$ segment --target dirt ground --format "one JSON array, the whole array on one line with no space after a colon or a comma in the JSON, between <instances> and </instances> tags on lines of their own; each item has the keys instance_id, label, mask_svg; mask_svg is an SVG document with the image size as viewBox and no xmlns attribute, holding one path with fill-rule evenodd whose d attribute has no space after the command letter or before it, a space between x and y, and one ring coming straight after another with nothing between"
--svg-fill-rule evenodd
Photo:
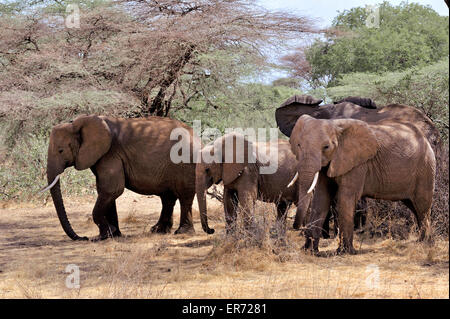
<instances>
[{"instance_id":1,"label":"dirt ground","mask_svg":"<svg viewBox=\"0 0 450 319\"><path fill-rule=\"evenodd\" d=\"M128 191L117 200L120 225L124 237L100 242L73 242L64 233L59 223L51 199L46 205L6 203L0 203L0 298L7 298L449 298L449 241L437 240L433 248L419 243L411 236L409 240L375 239L356 236L354 242L359 254L352 256L336 256L320 257L312 256L300 250L304 240L294 231L288 231L288 244L277 248L255 247L240 248L226 240L224 232L223 211L218 201L208 199L210 223L216 230L215 235L206 235L200 227L197 204L193 206L196 235L164 235L150 234L150 228L158 219L161 207L159 198L138 195ZM91 212L95 201L94 197L65 198L66 209L73 227L79 235L92 237L97 235L97 227L92 223ZM326 252L336 250L337 238L321 241L320 250ZM71 279L71 269L69 265L77 265L80 274L79 289ZM179 207L177 202L174 215L174 232L179 222Z\"/></svg>"}]
</instances>

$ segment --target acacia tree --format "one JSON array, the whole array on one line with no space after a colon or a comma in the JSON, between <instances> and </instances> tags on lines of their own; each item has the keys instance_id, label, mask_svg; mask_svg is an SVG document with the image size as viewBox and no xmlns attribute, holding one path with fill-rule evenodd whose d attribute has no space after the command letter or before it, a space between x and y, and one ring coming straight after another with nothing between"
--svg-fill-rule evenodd
<instances>
[{"instance_id":1,"label":"acacia tree","mask_svg":"<svg viewBox=\"0 0 450 319\"><path fill-rule=\"evenodd\" d=\"M154 115L165 116L169 114L174 97L180 97L182 101L180 107L186 107L194 96L202 96L214 107L214 102L208 97L207 86L213 85L227 87L249 74L249 65L254 69L261 69L268 66L267 57L268 48L287 47L288 40L319 32L308 18L290 13L269 11L257 5L257 0L132 0L98 1L85 0L76 2L80 8L80 28L67 28L64 23L67 5L74 1L56 0L29 0L27 6L22 2L17 2L15 7L11 4L0 13L0 25L9 25L14 21L10 31L4 27L0 33L0 60L5 68L20 67L29 68L31 62L45 57L45 68L61 71L64 67L55 67L56 64L77 65L78 69L67 73L53 74L53 78L71 78L74 85L92 86L102 89L113 89L130 94L130 98L139 100L142 108L140 115ZM42 79L43 74L36 70L33 74L29 73L26 80L10 79L9 87L28 86L37 78Z\"/></svg>"},{"instance_id":2,"label":"acacia tree","mask_svg":"<svg viewBox=\"0 0 450 319\"><path fill-rule=\"evenodd\" d=\"M142 74L145 80L144 86L141 78L133 89L140 97L149 114L167 115L174 95L178 92L182 95L184 104L201 91L201 78L208 77L218 69L211 70L218 61L211 61L215 57L223 60L227 56L259 66L267 65L264 50L271 46L285 46L287 40L318 31L309 19L296 15L283 12L270 12L259 6L252 0L200 0L194 1L172 0L121 1L132 13L134 21L146 27L141 30L140 39L136 44L136 49L142 48L141 62L140 67L146 69ZM182 86L182 77L187 74L191 75L188 85ZM203 59L208 54L210 59ZM239 79L239 73L234 78ZM238 53L241 57L237 58Z\"/></svg>"}]
</instances>

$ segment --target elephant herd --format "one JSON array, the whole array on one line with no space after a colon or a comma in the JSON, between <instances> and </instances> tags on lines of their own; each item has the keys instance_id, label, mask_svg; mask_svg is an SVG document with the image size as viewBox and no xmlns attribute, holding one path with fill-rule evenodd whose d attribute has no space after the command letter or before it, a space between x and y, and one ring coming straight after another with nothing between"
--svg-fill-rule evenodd
<instances>
[{"instance_id":1,"label":"elephant herd","mask_svg":"<svg viewBox=\"0 0 450 319\"><path fill-rule=\"evenodd\" d=\"M250 228L255 200L275 203L277 207L277 222L285 226L288 208L293 204L297 206L294 228L305 226L305 248L317 252L320 237L327 235L330 207L334 206L337 213L336 223L339 227L339 242L338 253L355 253L352 242L353 238L355 208L360 199L370 198L401 201L415 214L420 231L420 240L431 240L430 217L437 160L441 146L439 132L431 121L416 108L395 103L378 109L373 100L356 97L350 97L334 104L320 105L322 101L306 95L296 96L290 98L275 111L278 128L291 139L266 142L255 142L238 133L230 133L204 146L191 127L177 120L158 117L127 119L93 115L81 115L71 122L57 125L51 131L48 150L47 173L48 186L63 230L72 240L88 240L77 235L67 217L61 193L59 179L65 168L73 166L78 170L90 168L95 176L98 196L93 211L93 220L99 229L99 235L91 240L101 240L121 235L115 201L126 188L140 194L160 196L162 206L161 215L150 231L160 233L169 233L173 225L173 211L176 200L180 202L180 222L176 234L194 232L192 213L193 199L197 195L202 227L208 235L215 232L208 226L206 192L211 185L222 182L224 187L223 200L227 233L234 230L238 212L245 226ZM175 130L183 130L188 137L183 148L188 151L188 161L173 161L173 151L179 141L171 137ZM243 147L244 160L236 160L238 145ZM275 163L276 167L272 173L261 173L263 168L267 168Z\"/></svg>"}]
</instances>

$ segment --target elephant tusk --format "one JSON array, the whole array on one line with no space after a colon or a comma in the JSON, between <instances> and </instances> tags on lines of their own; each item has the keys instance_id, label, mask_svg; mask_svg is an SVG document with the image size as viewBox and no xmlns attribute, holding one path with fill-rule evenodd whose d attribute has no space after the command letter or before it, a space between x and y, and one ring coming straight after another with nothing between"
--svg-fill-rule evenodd
<instances>
[{"instance_id":1,"label":"elephant tusk","mask_svg":"<svg viewBox=\"0 0 450 319\"><path fill-rule=\"evenodd\" d=\"M60 177L61 174L57 175L52 183L40 191L39 194L41 194L52 188L58 181Z\"/></svg>"},{"instance_id":2,"label":"elephant tusk","mask_svg":"<svg viewBox=\"0 0 450 319\"><path fill-rule=\"evenodd\" d=\"M313 181L310 187L307 192L307 194L311 193L314 189L317 183L318 178L319 174L319 172L316 172L316 175L315 173Z\"/></svg>"},{"instance_id":3,"label":"elephant tusk","mask_svg":"<svg viewBox=\"0 0 450 319\"><path fill-rule=\"evenodd\" d=\"M296 181L298 178L298 173L297 171L294 177L291 182L287 185L287 188L291 187Z\"/></svg>"}]
</instances>

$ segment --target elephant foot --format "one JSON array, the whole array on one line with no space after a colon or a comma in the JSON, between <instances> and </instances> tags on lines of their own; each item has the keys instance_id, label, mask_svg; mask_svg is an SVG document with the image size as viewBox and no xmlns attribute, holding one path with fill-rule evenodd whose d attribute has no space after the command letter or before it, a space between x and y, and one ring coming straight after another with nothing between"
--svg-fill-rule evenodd
<instances>
[{"instance_id":1,"label":"elephant foot","mask_svg":"<svg viewBox=\"0 0 450 319\"><path fill-rule=\"evenodd\" d=\"M112 237L122 237L122 234L120 230L118 228L114 233L113 231Z\"/></svg>"},{"instance_id":2,"label":"elephant foot","mask_svg":"<svg viewBox=\"0 0 450 319\"><path fill-rule=\"evenodd\" d=\"M90 239L91 242L96 242L105 240L111 238L110 236L105 236L99 235L97 236L96 236Z\"/></svg>"},{"instance_id":3,"label":"elephant foot","mask_svg":"<svg viewBox=\"0 0 450 319\"><path fill-rule=\"evenodd\" d=\"M356 251L353 246L339 246L337 250L336 249L336 254L338 255L342 255L346 254L355 255L357 254Z\"/></svg>"},{"instance_id":4,"label":"elephant foot","mask_svg":"<svg viewBox=\"0 0 450 319\"><path fill-rule=\"evenodd\" d=\"M171 232L172 225L168 223L166 223L158 222L158 223L154 225L151 229L151 233L157 233L166 234Z\"/></svg>"},{"instance_id":5,"label":"elephant foot","mask_svg":"<svg viewBox=\"0 0 450 319\"><path fill-rule=\"evenodd\" d=\"M91 241L94 242L105 240L111 238L117 237L121 237L122 235L122 234L119 229L114 226L110 225L109 224L108 230L100 233L99 235L92 238Z\"/></svg>"},{"instance_id":6,"label":"elephant foot","mask_svg":"<svg viewBox=\"0 0 450 319\"><path fill-rule=\"evenodd\" d=\"M186 224L181 226L173 233L176 234L195 234L195 231L193 225L186 225Z\"/></svg>"},{"instance_id":7,"label":"elephant foot","mask_svg":"<svg viewBox=\"0 0 450 319\"><path fill-rule=\"evenodd\" d=\"M312 254L317 256L319 253L319 248L318 250L319 243L319 239L317 238L310 237L306 237L306 240L304 245L303 248L304 251L310 251Z\"/></svg>"},{"instance_id":8,"label":"elephant foot","mask_svg":"<svg viewBox=\"0 0 450 319\"><path fill-rule=\"evenodd\" d=\"M312 242L310 238L307 238L304 245L302 249L305 251L313 249L312 248Z\"/></svg>"}]
</instances>

